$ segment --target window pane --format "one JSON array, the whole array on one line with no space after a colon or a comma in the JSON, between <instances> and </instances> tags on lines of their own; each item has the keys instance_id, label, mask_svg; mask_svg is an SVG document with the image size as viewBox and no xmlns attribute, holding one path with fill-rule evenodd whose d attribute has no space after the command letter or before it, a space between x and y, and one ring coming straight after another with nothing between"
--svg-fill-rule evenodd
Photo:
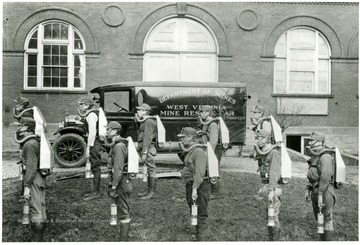
<instances>
[{"instance_id":1,"label":"window pane","mask_svg":"<svg viewBox=\"0 0 360 245\"><path fill-rule=\"evenodd\" d=\"M43 53L46 54L51 54L51 46L49 45L44 45L43 49Z\"/></svg>"},{"instance_id":2,"label":"window pane","mask_svg":"<svg viewBox=\"0 0 360 245\"><path fill-rule=\"evenodd\" d=\"M28 55L28 65L32 65L36 66L37 64L37 55Z\"/></svg>"},{"instance_id":3,"label":"window pane","mask_svg":"<svg viewBox=\"0 0 360 245\"><path fill-rule=\"evenodd\" d=\"M208 41L206 36L202 31L201 29L196 26L193 26L192 23L187 23L187 27L188 29L187 33L188 37L187 44L187 49L190 50L196 50L196 51L200 50L204 50L211 51L211 45Z\"/></svg>"},{"instance_id":4,"label":"window pane","mask_svg":"<svg viewBox=\"0 0 360 245\"><path fill-rule=\"evenodd\" d=\"M36 77L28 77L28 85L26 86L31 87L36 87Z\"/></svg>"},{"instance_id":5,"label":"window pane","mask_svg":"<svg viewBox=\"0 0 360 245\"><path fill-rule=\"evenodd\" d=\"M38 31L35 31L30 40L28 48L33 49L37 49L37 37Z\"/></svg>"},{"instance_id":6,"label":"window pane","mask_svg":"<svg viewBox=\"0 0 360 245\"><path fill-rule=\"evenodd\" d=\"M74 58L75 59L74 62L75 66L80 66L80 59L78 55L75 55Z\"/></svg>"},{"instance_id":7,"label":"window pane","mask_svg":"<svg viewBox=\"0 0 360 245\"><path fill-rule=\"evenodd\" d=\"M314 50L291 50L290 70L301 71L313 71L314 69Z\"/></svg>"},{"instance_id":8,"label":"window pane","mask_svg":"<svg viewBox=\"0 0 360 245\"><path fill-rule=\"evenodd\" d=\"M59 87L60 85L60 83L59 78L55 77L56 78L52 78L52 87Z\"/></svg>"},{"instance_id":9,"label":"window pane","mask_svg":"<svg viewBox=\"0 0 360 245\"><path fill-rule=\"evenodd\" d=\"M68 38L68 25L64 24L61 24L61 39L63 40L67 40Z\"/></svg>"},{"instance_id":10,"label":"window pane","mask_svg":"<svg viewBox=\"0 0 360 245\"><path fill-rule=\"evenodd\" d=\"M318 51L319 49L319 55L329 56L328 55L328 47L324 39L319 35L319 39L318 37L319 42L319 46Z\"/></svg>"},{"instance_id":11,"label":"window pane","mask_svg":"<svg viewBox=\"0 0 360 245\"><path fill-rule=\"evenodd\" d=\"M59 57L52 57L52 65L59 65Z\"/></svg>"},{"instance_id":12,"label":"window pane","mask_svg":"<svg viewBox=\"0 0 360 245\"><path fill-rule=\"evenodd\" d=\"M67 64L67 56L60 56L60 65L62 66L66 66Z\"/></svg>"},{"instance_id":13,"label":"window pane","mask_svg":"<svg viewBox=\"0 0 360 245\"><path fill-rule=\"evenodd\" d=\"M59 45L52 45L52 55L59 55L60 54L59 50L60 51Z\"/></svg>"},{"instance_id":14,"label":"window pane","mask_svg":"<svg viewBox=\"0 0 360 245\"><path fill-rule=\"evenodd\" d=\"M74 37L75 35L74 44L75 49L80 50L78 49L83 49L83 46L80 38L78 34L74 31Z\"/></svg>"},{"instance_id":15,"label":"window pane","mask_svg":"<svg viewBox=\"0 0 360 245\"><path fill-rule=\"evenodd\" d=\"M323 93L328 93L329 75L329 61L327 60L319 60L318 80L318 92Z\"/></svg>"},{"instance_id":16,"label":"window pane","mask_svg":"<svg viewBox=\"0 0 360 245\"><path fill-rule=\"evenodd\" d=\"M52 76L59 76L60 72L60 69L58 68L52 68Z\"/></svg>"},{"instance_id":17,"label":"window pane","mask_svg":"<svg viewBox=\"0 0 360 245\"><path fill-rule=\"evenodd\" d=\"M119 108L118 107L114 105L114 102L122 106L123 107L127 110L129 110L130 104L130 99L131 99L130 95L130 91L112 91L110 92L105 92L104 97L104 107L103 109L107 112L118 112L119 110Z\"/></svg>"},{"instance_id":18,"label":"window pane","mask_svg":"<svg viewBox=\"0 0 360 245\"><path fill-rule=\"evenodd\" d=\"M44 83L43 82L43 87L50 87L51 85L51 78L47 77L44 77L43 81Z\"/></svg>"},{"instance_id":19,"label":"window pane","mask_svg":"<svg viewBox=\"0 0 360 245\"><path fill-rule=\"evenodd\" d=\"M67 53L67 46L65 45L61 45L60 48L60 55L67 55L68 51Z\"/></svg>"},{"instance_id":20,"label":"window pane","mask_svg":"<svg viewBox=\"0 0 360 245\"><path fill-rule=\"evenodd\" d=\"M292 46L303 47L314 48L315 46L315 32L311 30L305 29L295 29L297 30L292 30L290 33L290 45Z\"/></svg>"},{"instance_id":21,"label":"window pane","mask_svg":"<svg viewBox=\"0 0 360 245\"><path fill-rule=\"evenodd\" d=\"M67 77L67 68L60 68L60 76L65 77Z\"/></svg>"},{"instance_id":22,"label":"window pane","mask_svg":"<svg viewBox=\"0 0 360 245\"><path fill-rule=\"evenodd\" d=\"M52 39L60 39L60 25L58 24L52 24Z\"/></svg>"},{"instance_id":23,"label":"window pane","mask_svg":"<svg viewBox=\"0 0 360 245\"><path fill-rule=\"evenodd\" d=\"M274 85L275 83L274 92L277 93L285 93L286 91L286 60L284 59L276 59L274 65Z\"/></svg>"},{"instance_id":24,"label":"window pane","mask_svg":"<svg viewBox=\"0 0 360 245\"><path fill-rule=\"evenodd\" d=\"M44 76L51 76L51 68L48 68L44 67Z\"/></svg>"},{"instance_id":25,"label":"window pane","mask_svg":"<svg viewBox=\"0 0 360 245\"><path fill-rule=\"evenodd\" d=\"M67 87L67 78L61 78L60 81L60 87Z\"/></svg>"},{"instance_id":26,"label":"window pane","mask_svg":"<svg viewBox=\"0 0 360 245\"><path fill-rule=\"evenodd\" d=\"M29 45L29 49L37 49L37 39L30 39Z\"/></svg>"},{"instance_id":27,"label":"window pane","mask_svg":"<svg viewBox=\"0 0 360 245\"><path fill-rule=\"evenodd\" d=\"M51 39L51 24L48 24L44 26L44 39Z\"/></svg>"},{"instance_id":28,"label":"window pane","mask_svg":"<svg viewBox=\"0 0 360 245\"><path fill-rule=\"evenodd\" d=\"M37 74L37 68L35 67L28 67L28 76L36 76Z\"/></svg>"},{"instance_id":29,"label":"window pane","mask_svg":"<svg viewBox=\"0 0 360 245\"><path fill-rule=\"evenodd\" d=\"M275 55L278 56L284 57L286 54L286 34L283 34L279 39L277 42L275 49Z\"/></svg>"},{"instance_id":30,"label":"window pane","mask_svg":"<svg viewBox=\"0 0 360 245\"><path fill-rule=\"evenodd\" d=\"M314 73L312 72L290 72L290 74L289 81L290 79L289 86L289 90L292 92L306 92L310 93L313 92Z\"/></svg>"},{"instance_id":31,"label":"window pane","mask_svg":"<svg viewBox=\"0 0 360 245\"><path fill-rule=\"evenodd\" d=\"M80 82L80 78L76 78L75 76L74 81L74 87L78 88L81 87Z\"/></svg>"},{"instance_id":32,"label":"window pane","mask_svg":"<svg viewBox=\"0 0 360 245\"><path fill-rule=\"evenodd\" d=\"M43 57L44 63L44 65L50 65L51 61L50 56L45 56Z\"/></svg>"}]
</instances>

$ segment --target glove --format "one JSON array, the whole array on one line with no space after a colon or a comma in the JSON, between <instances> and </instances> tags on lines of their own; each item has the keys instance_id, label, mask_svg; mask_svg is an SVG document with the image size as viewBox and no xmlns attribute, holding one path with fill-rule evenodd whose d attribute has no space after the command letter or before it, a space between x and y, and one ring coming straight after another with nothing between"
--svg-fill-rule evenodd
<instances>
[{"instance_id":1,"label":"glove","mask_svg":"<svg viewBox=\"0 0 360 245\"><path fill-rule=\"evenodd\" d=\"M108 196L114 199L119 196L117 194L116 192L116 189L110 189L108 192Z\"/></svg>"},{"instance_id":2,"label":"glove","mask_svg":"<svg viewBox=\"0 0 360 245\"><path fill-rule=\"evenodd\" d=\"M197 197L198 197L197 193L197 189L195 188L193 188L192 191L192 200L196 201Z\"/></svg>"},{"instance_id":3,"label":"glove","mask_svg":"<svg viewBox=\"0 0 360 245\"><path fill-rule=\"evenodd\" d=\"M274 192L272 189L270 192L269 190L268 197L268 201L272 202L274 199Z\"/></svg>"},{"instance_id":4,"label":"glove","mask_svg":"<svg viewBox=\"0 0 360 245\"><path fill-rule=\"evenodd\" d=\"M87 146L86 148L85 155L86 153L86 158L89 158L90 154L90 146Z\"/></svg>"},{"instance_id":5,"label":"glove","mask_svg":"<svg viewBox=\"0 0 360 245\"><path fill-rule=\"evenodd\" d=\"M323 196L320 194L318 194L318 207L321 208L324 206L323 201Z\"/></svg>"},{"instance_id":6,"label":"glove","mask_svg":"<svg viewBox=\"0 0 360 245\"><path fill-rule=\"evenodd\" d=\"M305 194L305 200L308 202L310 202L311 199L310 198L311 191L307 190Z\"/></svg>"},{"instance_id":7,"label":"glove","mask_svg":"<svg viewBox=\"0 0 360 245\"><path fill-rule=\"evenodd\" d=\"M259 189L258 194L259 196L265 198L266 196L267 191L267 187L268 186L264 185Z\"/></svg>"},{"instance_id":8,"label":"glove","mask_svg":"<svg viewBox=\"0 0 360 245\"><path fill-rule=\"evenodd\" d=\"M24 194L23 194L25 199L29 200L27 199L29 199L31 195L30 194L30 188L29 187L25 187L24 190Z\"/></svg>"},{"instance_id":9,"label":"glove","mask_svg":"<svg viewBox=\"0 0 360 245\"><path fill-rule=\"evenodd\" d=\"M142 163L143 162L146 160L147 156L147 154L142 154L141 159Z\"/></svg>"}]
</instances>

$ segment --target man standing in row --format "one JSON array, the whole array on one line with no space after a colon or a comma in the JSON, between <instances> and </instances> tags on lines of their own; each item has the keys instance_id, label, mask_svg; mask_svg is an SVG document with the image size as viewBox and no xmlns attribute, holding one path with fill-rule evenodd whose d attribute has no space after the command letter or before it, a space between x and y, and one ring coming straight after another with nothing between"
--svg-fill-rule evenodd
<instances>
[{"instance_id":1,"label":"man standing in row","mask_svg":"<svg viewBox=\"0 0 360 245\"><path fill-rule=\"evenodd\" d=\"M108 123L107 128L107 138L110 138L112 140L112 144L109 155L109 158L111 162L112 170L111 187L108 191L109 197L113 198L117 206L117 214L120 221L120 241L128 241L128 236L130 228L130 195L132 192L132 187L131 182L127 175L128 163L127 161L128 157L128 153L127 144L126 140L122 139L120 135L121 129L121 125L117 122L112 121Z\"/></svg>"},{"instance_id":2,"label":"man standing in row","mask_svg":"<svg viewBox=\"0 0 360 245\"><path fill-rule=\"evenodd\" d=\"M37 242L42 242L45 229L45 225L47 221L45 198L45 193L46 177L41 174L39 169L40 155L40 139L35 134L35 129L36 123L34 119L28 117L24 117L19 120L20 125L17 129L17 133L22 139L21 145L22 149L21 154L21 159L26 168L24 176L24 196L25 200L29 200L32 226L32 241Z\"/></svg>"},{"instance_id":3,"label":"man standing in row","mask_svg":"<svg viewBox=\"0 0 360 245\"><path fill-rule=\"evenodd\" d=\"M201 118L199 127L202 132L202 143L205 144L209 142L217 158L218 162L218 167L219 169L221 159L222 151L221 146L219 140L219 132L218 121L215 121L213 117L213 107L209 105L203 105L201 106L200 107L200 118ZM219 179L215 184L211 184L211 199L214 199L218 197L220 186L220 177Z\"/></svg>"},{"instance_id":4,"label":"man standing in row","mask_svg":"<svg viewBox=\"0 0 360 245\"><path fill-rule=\"evenodd\" d=\"M186 199L191 211L191 207L195 202L198 207L198 224L196 227L196 232L197 240L200 241L208 240L210 233L207 223L208 213L208 204L210 197L210 185L207 174L207 158L204 149L200 146L196 146L199 142L196 129L190 127L186 127L182 129L181 133L177 135L180 139L180 140L187 149L185 150L184 167L182 171L182 176L186 183Z\"/></svg>"},{"instance_id":5,"label":"man standing in row","mask_svg":"<svg viewBox=\"0 0 360 245\"><path fill-rule=\"evenodd\" d=\"M30 103L30 102L27 98L23 97L19 97L13 101L16 103L14 108L13 109L13 115L15 119L19 122L21 118L22 117L31 118L33 119L34 118L33 111L30 107L29 109ZM25 169L24 164L20 161L17 163L21 165L19 166L20 170L20 174L22 178L21 187L21 196L23 195L24 191L24 182L23 175L25 171ZM25 200L21 197L18 201L22 202ZM21 145L20 147L20 156L21 154Z\"/></svg>"},{"instance_id":6,"label":"man standing in row","mask_svg":"<svg viewBox=\"0 0 360 245\"><path fill-rule=\"evenodd\" d=\"M94 175L93 180L93 186L92 191L86 194L85 195L84 201L92 200L100 197L101 170L101 159L102 145L99 139L98 130L98 125L99 121L98 116L98 110L94 109L95 103L94 99L89 97L82 97L79 102L79 115L86 119L83 122L88 134L87 141L87 145L85 153L91 164L91 171Z\"/></svg>"},{"instance_id":7,"label":"man standing in row","mask_svg":"<svg viewBox=\"0 0 360 245\"><path fill-rule=\"evenodd\" d=\"M257 154L261 157L259 158L260 164L260 174L262 181L262 186L259 192L259 196L261 196L274 207L274 226L268 226L269 238L270 241L280 241L280 227L281 229L279 218L280 208L281 204L280 197L282 193L282 190L278 184L281 177L281 157L278 147L271 145L271 135L269 131L262 129L256 131L256 142L258 151Z\"/></svg>"},{"instance_id":8,"label":"man standing in row","mask_svg":"<svg viewBox=\"0 0 360 245\"><path fill-rule=\"evenodd\" d=\"M157 151L155 146L156 142L157 132L156 122L155 119L149 117L151 110L151 108L148 104L144 103L137 107L137 118L140 123L138 134L138 149L140 153L141 161L147 165L147 175L148 189L144 192L138 194L139 198L143 200L150 199L155 197L156 181L156 167L154 158L155 158Z\"/></svg>"},{"instance_id":9,"label":"man standing in row","mask_svg":"<svg viewBox=\"0 0 360 245\"><path fill-rule=\"evenodd\" d=\"M308 195L306 198L307 202L311 200L316 221L317 219L317 215L320 210L324 217L324 233L320 234L320 241L331 241L334 228L333 225L333 209L335 205L336 198L334 186L335 160L330 151L326 151L326 148L324 144L325 140L325 136L315 132L310 135L310 140L309 144L311 156L308 173L307 177L310 183L308 186Z\"/></svg>"}]
</instances>

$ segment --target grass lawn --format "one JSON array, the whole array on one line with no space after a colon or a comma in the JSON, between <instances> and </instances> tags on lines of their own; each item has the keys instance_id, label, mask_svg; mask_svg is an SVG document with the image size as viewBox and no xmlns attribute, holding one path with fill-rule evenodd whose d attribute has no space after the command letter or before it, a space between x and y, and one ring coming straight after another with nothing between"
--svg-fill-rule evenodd
<instances>
[{"instance_id":1,"label":"grass lawn","mask_svg":"<svg viewBox=\"0 0 360 245\"><path fill-rule=\"evenodd\" d=\"M103 194L101 198L87 203L82 201L83 194L90 189L92 180L86 179L73 179L57 182L54 174L48 177L47 198L47 211L49 223L46 229L44 239L48 241L62 242L118 241L119 236L117 231L118 227L109 225L110 209L111 201L105 192L107 181L103 180L102 185ZM221 183L222 199L211 200L209 204L209 214L208 223L211 230L213 241L264 241L268 240L266 209L266 201L256 201L254 197L261 185L257 174L221 172L222 179ZM131 212L132 220L130 234L130 241L193 241L189 210L185 200L185 187L182 179L158 179L156 196L153 200L142 201L137 199L137 193L145 189L145 184L139 178L133 181L133 192L131 202ZM316 224L310 203L305 202L304 198L306 179L292 178L289 184L283 186L283 193L280 220L282 227L281 240L288 241L317 241ZM20 183L13 180L3 180L3 242L25 242L30 241L31 235L29 226L17 222L22 216L22 204L17 201L20 195ZM335 240L344 241L358 241L358 186L352 185L345 185L343 189L337 191L338 197L334 213Z\"/></svg>"}]
</instances>

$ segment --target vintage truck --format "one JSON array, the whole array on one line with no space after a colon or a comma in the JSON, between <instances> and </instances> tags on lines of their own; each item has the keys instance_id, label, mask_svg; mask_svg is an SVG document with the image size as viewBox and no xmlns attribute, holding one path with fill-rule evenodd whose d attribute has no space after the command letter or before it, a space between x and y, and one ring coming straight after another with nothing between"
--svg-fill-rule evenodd
<instances>
[{"instance_id":1,"label":"vintage truck","mask_svg":"<svg viewBox=\"0 0 360 245\"><path fill-rule=\"evenodd\" d=\"M131 136L135 143L137 139L138 124L135 119L136 107L143 103L149 104L152 108L151 115L159 115L166 130L166 142L178 142L177 134L181 131L182 127L191 126L196 126L198 121L198 111L200 105L212 105L217 116L221 116L229 130L230 140L230 147L237 145L240 146L244 145L246 134L246 100L251 97L247 94L246 85L238 82L223 82L217 83L195 82L180 83L172 82L123 82L96 87L90 91L98 99L99 105L104 111L108 121L119 121L123 127L122 137L126 137ZM61 167L77 167L83 165L85 161L85 145L86 133L80 121L80 116L76 115L67 115L63 123L61 123L57 133L61 136L53 143L55 156L55 160ZM169 152L169 148L159 148L157 152Z\"/></svg>"}]
</instances>

